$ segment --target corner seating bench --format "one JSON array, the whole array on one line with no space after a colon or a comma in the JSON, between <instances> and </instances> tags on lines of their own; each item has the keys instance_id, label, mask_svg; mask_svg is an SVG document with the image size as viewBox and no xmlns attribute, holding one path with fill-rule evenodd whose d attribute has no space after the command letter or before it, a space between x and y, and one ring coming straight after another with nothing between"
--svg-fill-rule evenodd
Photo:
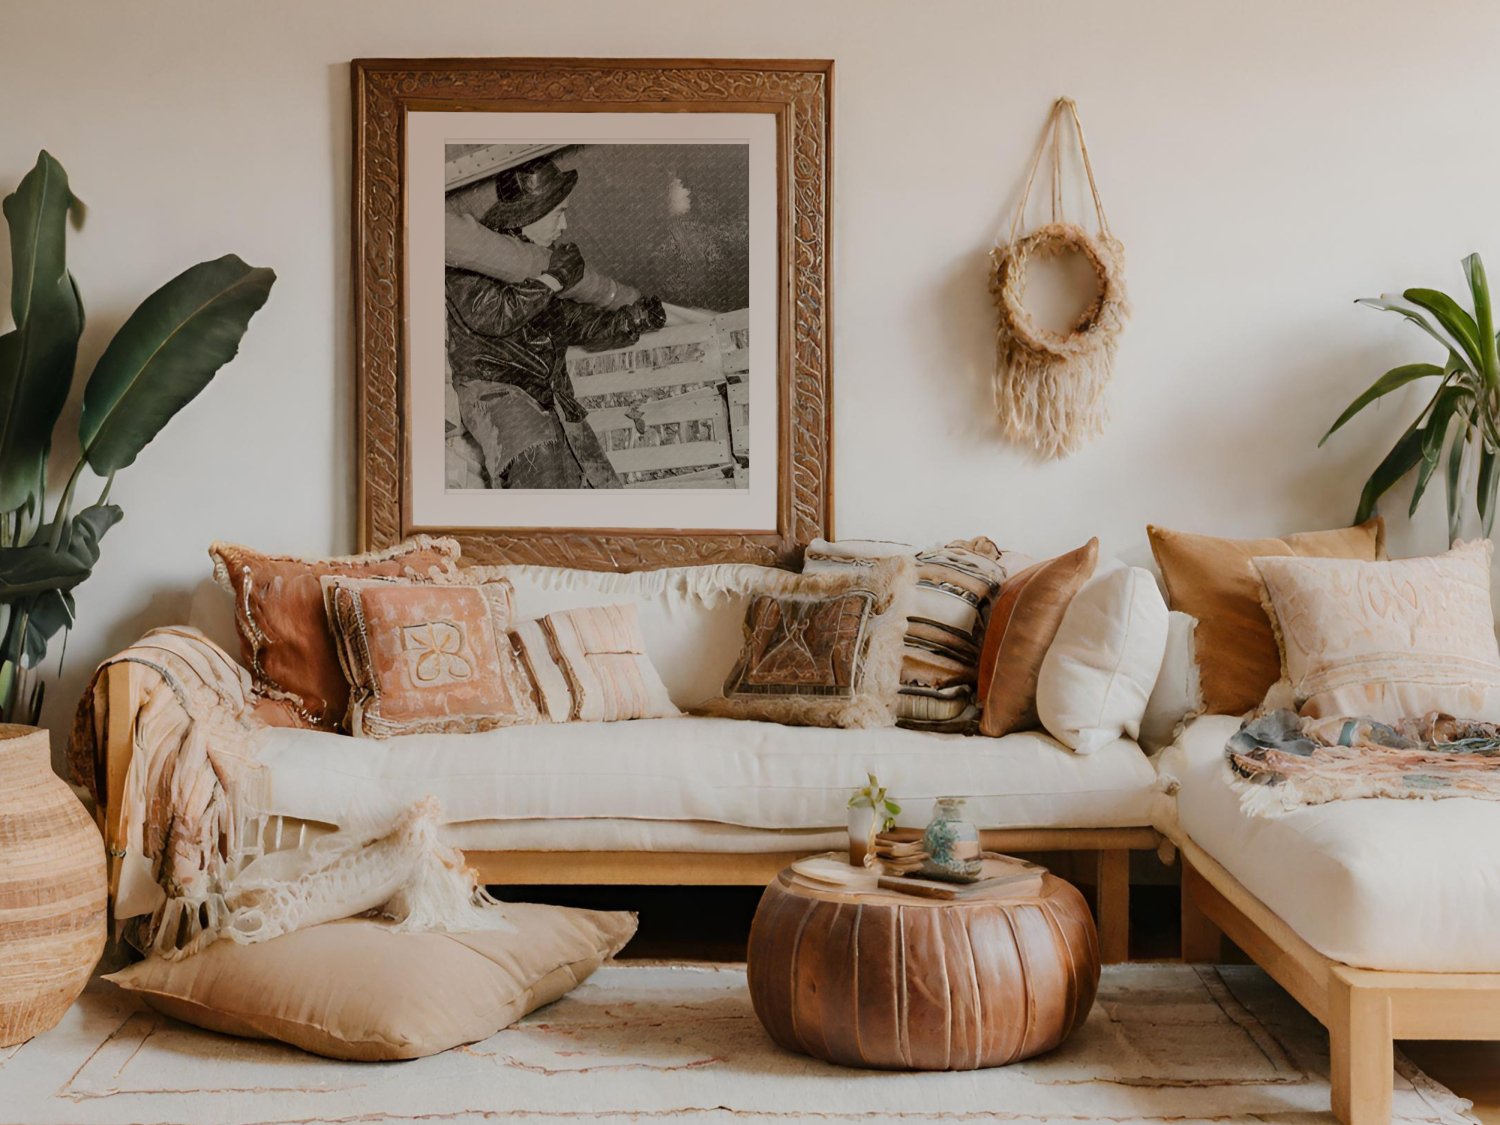
<instances>
[{"instance_id":1,"label":"corner seating bench","mask_svg":"<svg viewBox=\"0 0 1500 1125\"><path fill-rule=\"evenodd\" d=\"M1238 794L1227 784L1223 746L1239 725L1237 717L1205 716L1193 721L1157 762L1161 773L1177 790L1164 798L1157 823L1178 849L1182 863L1182 952L1185 962L1218 962L1226 936L1282 985L1330 1033L1332 1112L1346 1125L1386 1125L1391 1118L1394 1039L1500 1039L1500 808L1476 799L1412 800L1366 799L1298 809L1276 818L1249 817L1238 808Z\"/></svg>"}]
</instances>

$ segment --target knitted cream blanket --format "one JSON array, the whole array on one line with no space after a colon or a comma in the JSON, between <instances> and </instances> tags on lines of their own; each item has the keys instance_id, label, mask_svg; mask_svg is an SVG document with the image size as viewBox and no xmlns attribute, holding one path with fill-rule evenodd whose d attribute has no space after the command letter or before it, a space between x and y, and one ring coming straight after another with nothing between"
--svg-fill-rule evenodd
<instances>
[{"instance_id":1,"label":"knitted cream blanket","mask_svg":"<svg viewBox=\"0 0 1500 1125\"><path fill-rule=\"evenodd\" d=\"M471 930L506 926L498 904L483 891L457 851L438 839L441 811L435 799L419 802L390 823L341 825L338 832L280 849L280 823L262 814L264 772L255 759L256 701L247 672L196 629L174 627L155 630L99 667L79 704L68 752L70 778L104 804L109 764L104 752L110 710L104 670L129 662L147 670L131 724L133 746L119 799L118 825L105 841L118 879L112 902L117 931L140 950L176 959L196 951L222 936L248 944L329 920L375 910L396 919L404 929Z\"/></svg>"}]
</instances>

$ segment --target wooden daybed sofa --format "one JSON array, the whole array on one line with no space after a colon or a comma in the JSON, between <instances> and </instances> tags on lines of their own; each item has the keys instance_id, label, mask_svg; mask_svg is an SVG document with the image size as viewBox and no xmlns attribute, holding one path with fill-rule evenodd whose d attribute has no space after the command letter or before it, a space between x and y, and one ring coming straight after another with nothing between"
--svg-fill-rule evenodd
<instances>
[{"instance_id":1,"label":"wooden daybed sofa","mask_svg":"<svg viewBox=\"0 0 1500 1125\"><path fill-rule=\"evenodd\" d=\"M1417 800L1365 799L1300 808L1277 817L1250 816L1241 809L1238 792L1228 784L1224 745L1241 724L1238 718L1208 715L1193 721L1156 762L1168 791L1157 819L1161 830L1179 849L1183 867L1182 951L1185 961L1218 962L1225 935L1290 992L1330 1033L1333 1112L1345 1125L1386 1125L1391 1115L1394 1039L1500 1039L1500 806L1478 799Z\"/></svg>"},{"instance_id":2,"label":"wooden daybed sofa","mask_svg":"<svg viewBox=\"0 0 1500 1125\"><path fill-rule=\"evenodd\" d=\"M903 825L921 826L938 795L965 793L987 847L1004 852L1078 852L1089 865L1081 880L1096 883L1102 957L1108 962L1127 959L1130 852L1159 845L1151 816L1157 800L1157 773L1138 744L1122 738L1090 755L1076 755L1040 731L994 739L896 729L836 730L692 717L512 728L479 734L407 736L382 742L305 730L266 729L254 736L253 753L266 771L270 847L329 829L351 809L399 808L432 793L440 797L447 815L446 837L490 885L585 884L763 885L794 858L847 846L843 800L871 769L904 800ZM685 707L716 693L739 651L744 597L695 598L643 576L518 566L510 569L520 621L562 609L634 600L650 656L675 703ZM102 824L112 853L112 891L116 891L128 838L118 814L140 732L142 702L160 682L160 673L144 662L109 665L95 694L95 725L103 744ZM237 651L228 595L209 586L195 598L193 621L227 653Z\"/></svg>"}]
</instances>

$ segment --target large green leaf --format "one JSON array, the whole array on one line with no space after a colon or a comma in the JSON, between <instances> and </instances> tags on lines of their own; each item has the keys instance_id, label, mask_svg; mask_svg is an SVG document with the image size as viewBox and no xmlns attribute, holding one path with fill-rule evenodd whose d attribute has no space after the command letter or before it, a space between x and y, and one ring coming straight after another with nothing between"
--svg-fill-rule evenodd
<instances>
[{"instance_id":1,"label":"large green leaf","mask_svg":"<svg viewBox=\"0 0 1500 1125\"><path fill-rule=\"evenodd\" d=\"M276 276L269 268L252 268L232 254L191 267L148 297L117 332L88 379L80 422L80 440L88 465L101 476L130 465L172 416L203 389L221 366L233 358L251 317L265 302Z\"/></svg>"},{"instance_id":2,"label":"large green leaf","mask_svg":"<svg viewBox=\"0 0 1500 1125\"><path fill-rule=\"evenodd\" d=\"M1399 480L1422 460L1422 453L1424 434L1422 429L1413 424L1401 437L1371 475L1362 492L1354 522L1358 524L1370 518L1375 513L1377 501Z\"/></svg>"},{"instance_id":3,"label":"large green leaf","mask_svg":"<svg viewBox=\"0 0 1500 1125\"><path fill-rule=\"evenodd\" d=\"M1480 454L1477 493L1477 502L1484 535L1490 536L1496 512L1495 505L1497 486L1500 486L1500 460L1494 452L1485 447Z\"/></svg>"},{"instance_id":4,"label":"large green leaf","mask_svg":"<svg viewBox=\"0 0 1500 1125\"><path fill-rule=\"evenodd\" d=\"M1463 507L1462 481L1464 454L1474 429L1478 424L1478 405L1470 408L1465 425L1455 436L1450 445L1446 475L1446 506L1448 521L1448 539L1450 544L1456 541L1460 531Z\"/></svg>"},{"instance_id":5,"label":"large green leaf","mask_svg":"<svg viewBox=\"0 0 1500 1125\"><path fill-rule=\"evenodd\" d=\"M1381 310L1394 312L1415 324L1450 352L1457 354L1463 350L1461 342L1429 316L1427 312L1408 301L1402 295L1386 294L1378 298L1364 298L1356 300L1357 304Z\"/></svg>"},{"instance_id":6,"label":"large green leaf","mask_svg":"<svg viewBox=\"0 0 1500 1125\"><path fill-rule=\"evenodd\" d=\"M65 264L66 219L73 200L62 165L44 151L14 193L5 198L2 209L10 231L12 266L12 314L17 327L0 338L0 511L13 511L37 495L53 428L69 394L83 321L81 302Z\"/></svg>"},{"instance_id":7,"label":"large green leaf","mask_svg":"<svg viewBox=\"0 0 1500 1125\"><path fill-rule=\"evenodd\" d=\"M1403 293L1405 299L1428 311L1449 334L1459 341L1465 354L1476 372L1484 371L1484 355L1477 326L1472 316L1448 295L1436 290L1424 288L1410 288Z\"/></svg>"},{"instance_id":8,"label":"large green leaf","mask_svg":"<svg viewBox=\"0 0 1500 1125\"><path fill-rule=\"evenodd\" d=\"M1422 378L1440 376L1445 373L1445 369L1433 364L1422 363L1404 365L1394 368L1383 375L1348 406L1319 442L1320 447L1328 438L1369 404L1407 384Z\"/></svg>"},{"instance_id":9,"label":"large green leaf","mask_svg":"<svg viewBox=\"0 0 1500 1125\"><path fill-rule=\"evenodd\" d=\"M1409 517L1414 515L1430 480L1439 462L1454 416L1465 417L1472 398L1462 387L1450 386L1443 389L1435 397L1427 420L1422 427L1421 458L1408 512Z\"/></svg>"},{"instance_id":10,"label":"large green leaf","mask_svg":"<svg viewBox=\"0 0 1500 1125\"><path fill-rule=\"evenodd\" d=\"M1474 304L1476 322L1483 352L1485 384L1493 389L1500 386L1500 355L1497 350L1492 304L1487 282L1487 276L1480 256L1476 251L1463 259L1463 267Z\"/></svg>"},{"instance_id":11,"label":"large green leaf","mask_svg":"<svg viewBox=\"0 0 1500 1125\"><path fill-rule=\"evenodd\" d=\"M56 550L44 542L17 547L0 547L0 601L12 602L20 598L50 590L64 590L72 588L89 576L91 567L64 551Z\"/></svg>"}]
</instances>

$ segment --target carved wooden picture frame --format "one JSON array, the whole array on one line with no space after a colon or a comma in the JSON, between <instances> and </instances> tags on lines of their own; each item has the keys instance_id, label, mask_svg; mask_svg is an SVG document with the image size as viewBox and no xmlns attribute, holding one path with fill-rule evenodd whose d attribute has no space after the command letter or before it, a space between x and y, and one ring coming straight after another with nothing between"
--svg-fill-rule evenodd
<instances>
[{"instance_id":1,"label":"carved wooden picture frame","mask_svg":"<svg viewBox=\"0 0 1500 1125\"><path fill-rule=\"evenodd\" d=\"M353 62L353 280L357 417L359 540L364 549L382 548L418 532L454 535L468 560L622 570L729 561L792 565L808 541L832 535L830 295L831 60L483 59L359 59ZM767 301L749 301L751 330L735 340L775 339L754 352L756 366L719 386L728 408L746 420L721 467L620 473L610 484L637 477L620 492L575 488L555 494L556 509L630 511L630 521L596 520L585 526L538 517L555 497L492 470L499 456L475 443L473 478L454 478L454 353L444 341L443 285L453 270L441 260L443 208L467 167L470 180L509 160L533 159L523 143L457 144L456 140L561 140L534 151L560 155L619 142L593 138L649 134L679 144L697 132L719 144L743 125L766 145L750 152L748 240ZM649 432L639 411L619 411L648 439L623 432L621 442L731 442L708 421L667 423ZM642 526L654 513L754 512L756 518L737 523L692 518ZM530 512L524 521L447 520L462 501L464 512ZM663 340L727 330L722 316L700 328L666 327ZM655 464L648 449L631 461L609 451L606 469ZM562 291L558 303L577 291L533 271L525 283ZM665 178L676 211L690 207L691 191ZM612 451L614 440L591 413L588 433ZM665 314L641 312L634 324L650 333L674 307ZM496 173L484 198L510 190ZM524 249L545 263L549 250L527 242ZM713 383L699 383L693 393L711 402ZM550 159L519 165L512 181ZM775 442L755 420L774 420ZM567 146L568 137L588 135L590 143ZM568 385L576 391L581 379L571 367ZM503 134L495 122L522 123ZM650 299L624 308L650 311ZM680 472L668 488L657 478ZM441 426L445 389L449 424Z\"/></svg>"}]
</instances>

